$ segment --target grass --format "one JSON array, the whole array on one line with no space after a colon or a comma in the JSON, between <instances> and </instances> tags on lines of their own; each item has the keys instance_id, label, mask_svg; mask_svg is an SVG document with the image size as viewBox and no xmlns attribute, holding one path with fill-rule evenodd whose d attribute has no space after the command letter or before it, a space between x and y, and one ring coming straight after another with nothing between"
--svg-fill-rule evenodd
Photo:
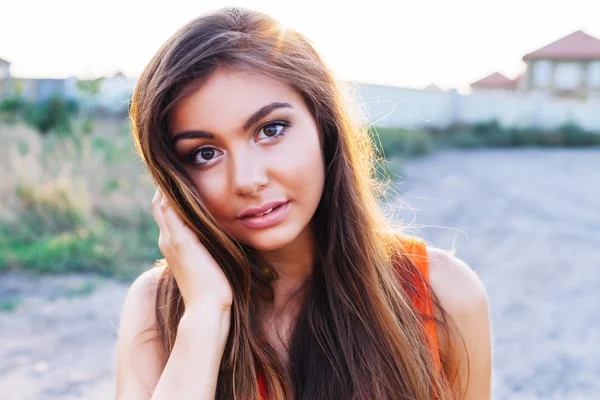
<instances>
[{"instance_id":1,"label":"grass","mask_svg":"<svg viewBox=\"0 0 600 400\"><path fill-rule=\"evenodd\" d=\"M20 305L22 301L21 297L17 296L13 296L8 298L2 299L0 299L0 312L12 312L17 310Z\"/></svg>"},{"instance_id":2,"label":"grass","mask_svg":"<svg viewBox=\"0 0 600 400\"><path fill-rule=\"evenodd\" d=\"M97 287L97 283L94 281L84 281L74 286L70 287L68 291L65 294L66 297L71 298L84 297L89 295L94 292Z\"/></svg>"},{"instance_id":3,"label":"grass","mask_svg":"<svg viewBox=\"0 0 600 400\"><path fill-rule=\"evenodd\" d=\"M7 144L0 149L0 175L9 177L0 181L0 271L24 269L45 273L59 273L75 271L90 272L127 279L136 276L161 255L157 247L158 229L151 214L150 203L154 190L151 180L145 173L132 148L126 120L97 122L91 134L76 133L72 136L41 135L22 125L0 125L0 140Z\"/></svg>"}]
</instances>

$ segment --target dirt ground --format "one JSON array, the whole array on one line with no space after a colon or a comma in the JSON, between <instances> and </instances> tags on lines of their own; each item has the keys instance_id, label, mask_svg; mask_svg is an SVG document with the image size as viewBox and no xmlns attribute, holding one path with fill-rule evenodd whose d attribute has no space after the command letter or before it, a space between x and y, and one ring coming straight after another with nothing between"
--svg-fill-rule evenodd
<instances>
[{"instance_id":1,"label":"dirt ground","mask_svg":"<svg viewBox=\"0 0 600 400\"><path fill-rule=\"evenodd\" d=\"M397 218L416 225L414 233L440 248L457 248L457 254L477 272L487 289L492 319L494 350L494 399L600 399L600 255L600 150L522 150L448 151L411 161L399 171L404 182L398 186L405 205L397 204ZM114 398L115 348L121 308L127 289L126 285L85 275L76 275L42 278L13 273L0 276L0 332L0 399L14 400L29 399L53 400Z\"/></svg>"}]
</instances>

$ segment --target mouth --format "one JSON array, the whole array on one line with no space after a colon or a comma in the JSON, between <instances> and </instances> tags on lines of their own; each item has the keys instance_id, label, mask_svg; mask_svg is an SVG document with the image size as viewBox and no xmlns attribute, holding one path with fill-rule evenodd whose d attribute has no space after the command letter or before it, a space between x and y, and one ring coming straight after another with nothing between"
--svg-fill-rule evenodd
<instances>
[{"instance_id":1,"label":"mouth","mask_svg":"<svg viewBox=\"0 0 600 400\"><path fill-rule=\"evenodd\" d=\"M246 226L251 228L258 229L269 227L274 225L280 222L285 216L289 208L289 201L287 202L278 204L269 208L263 212L245 216L239 219Z\"/></svg>"},{"instance_id":2,"label":"mouth","mask_svg":"<svg viewBox=\"0 0 600 400\"><path fill-rule=\"evenodd\" d=\"M266 211L262 213L258 213L253 215L247 216L249 217L253 217L265 215L269 213L279 206L275 206L277 207L272 207L270 208Z\"/></svg>"},{"instance_id":3,"label":"mouth","mask_svg":"<svg viewBox=\"0 0 600 400\"><path fill-rule=\"evenodd\" d=\"M265 215L271 212L276 208L286 203L288 201L278 200L274 200L276 201L271 201L260 206L256 207L252 207L248 208L240 214L238 218L252 217L255 216Z\"/></svg>"}]
</instances>

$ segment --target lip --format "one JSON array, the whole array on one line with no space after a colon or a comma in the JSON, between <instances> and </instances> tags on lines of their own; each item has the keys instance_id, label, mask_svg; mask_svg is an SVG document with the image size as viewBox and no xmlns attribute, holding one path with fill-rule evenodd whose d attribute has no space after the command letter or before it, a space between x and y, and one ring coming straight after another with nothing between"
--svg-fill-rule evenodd
<instances>
[{"instance_id":1,"label":"lip","mask_svg":"<svg viewBox=\"0 0 600 400\"><path fill-rule=\"evenodd\" d=\"M249 208L245 210L240 214L238 218L243 218L257 214L263 213L271 208L273 208L283 204L287 202L288 201L272 201L270 202L265 204L258 207L255 207Z\"/></svg>"},{"instance_id":2,"label":"lip","mask_svg":"<svg viewBox=\"0 0 600 400\"><path fill-rule=\"evenodd\" d=\"M241 223L250 228L258 229L270 227L277 224L284 218L288 211L289 207L289 202L283 202L285 203L278 202L275 206L276 208L267 214L259 216L247 216L239 219ZM263 207L265 211L274 206L271 206L266 208Z\"/></svg>"}]
</instances>

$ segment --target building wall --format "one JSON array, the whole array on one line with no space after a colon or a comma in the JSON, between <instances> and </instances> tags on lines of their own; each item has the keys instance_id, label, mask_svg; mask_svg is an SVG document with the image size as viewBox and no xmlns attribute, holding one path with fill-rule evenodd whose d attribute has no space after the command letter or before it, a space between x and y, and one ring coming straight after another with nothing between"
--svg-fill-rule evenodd
<instances>
[{"instance_id":1,"label":"building wall","mask_svg":"<svg viewBox=\"0 0 600 400\"><path fill-rule=\"evenodd\" d=\"M7 62L3 60L1 61L0 62L0 98L2 98L5 93L6 93L8 85L8 80L10 77L10 63Z\"/></svg>"},{"instance_id":2,"label":"building wall","mask_svg":"<svg viewBox=\"0 0 600 400\"><path fill-rule=\"evenodd\" d=\"M4 61L0 61L0 80L4 80L7 79L11 76L10 71L10 63Z\"/></svg>"},{"instance_id":3,"label":"building wall","mask_svg":"<svg viewBox=\"0 0 600 400\"><path fill-rule=\"evenodd\" d=\"M525 85L521 88L527 91L543 91L558 97L565 97L583 99L600 96L600 60L591 61L585 60L572 60L568 61L556 60L531 60L527 62L527 69L524 81Z\"/></svg>"},{"instance_id":4,"label":"building wall","mask_svg":"<svg viewBox=\"0 0 600 400\"><path fill-rule=\"evenodd\" d=\"M111 112L118 112L128 110L129 105L129 101L133 93L135 82L133 79L121 76L117 76L104 79L102 83L100 95L98 99L98 105Z\"/></svg>"},{"instance_id":5,"label":"building wall","mask_svg":"<svg viewBox=\"0 0 600 400\"><path fill-rule=\"evenodd\" d=\"M511 88L472 88L472 92L475 93L489 94L502 93L511 93L515 90Z\"/></svg>"},{"instance_id":6,"label":"building wall","mask_svg":"<svg viewBox=\"0 0 600 400\"><path fill-rule=\"evenodd\" d=\"M600 99L593 99L583 102L570 99L554 98L544 93L528 92L502 93L504 92L486 93L476 92L469 95L462 95L455 91L438 93L411 89L364 84L358 87L355 97L356 107L362 111L360 120L366 123L374 123L380 126L390 126L416 128L425 126L444 127L457 122L473 123L484 122L495 119L504 126L556 128L568 122L573 122L585 129L600 132Z\"/></svg>"}]
</instances>

